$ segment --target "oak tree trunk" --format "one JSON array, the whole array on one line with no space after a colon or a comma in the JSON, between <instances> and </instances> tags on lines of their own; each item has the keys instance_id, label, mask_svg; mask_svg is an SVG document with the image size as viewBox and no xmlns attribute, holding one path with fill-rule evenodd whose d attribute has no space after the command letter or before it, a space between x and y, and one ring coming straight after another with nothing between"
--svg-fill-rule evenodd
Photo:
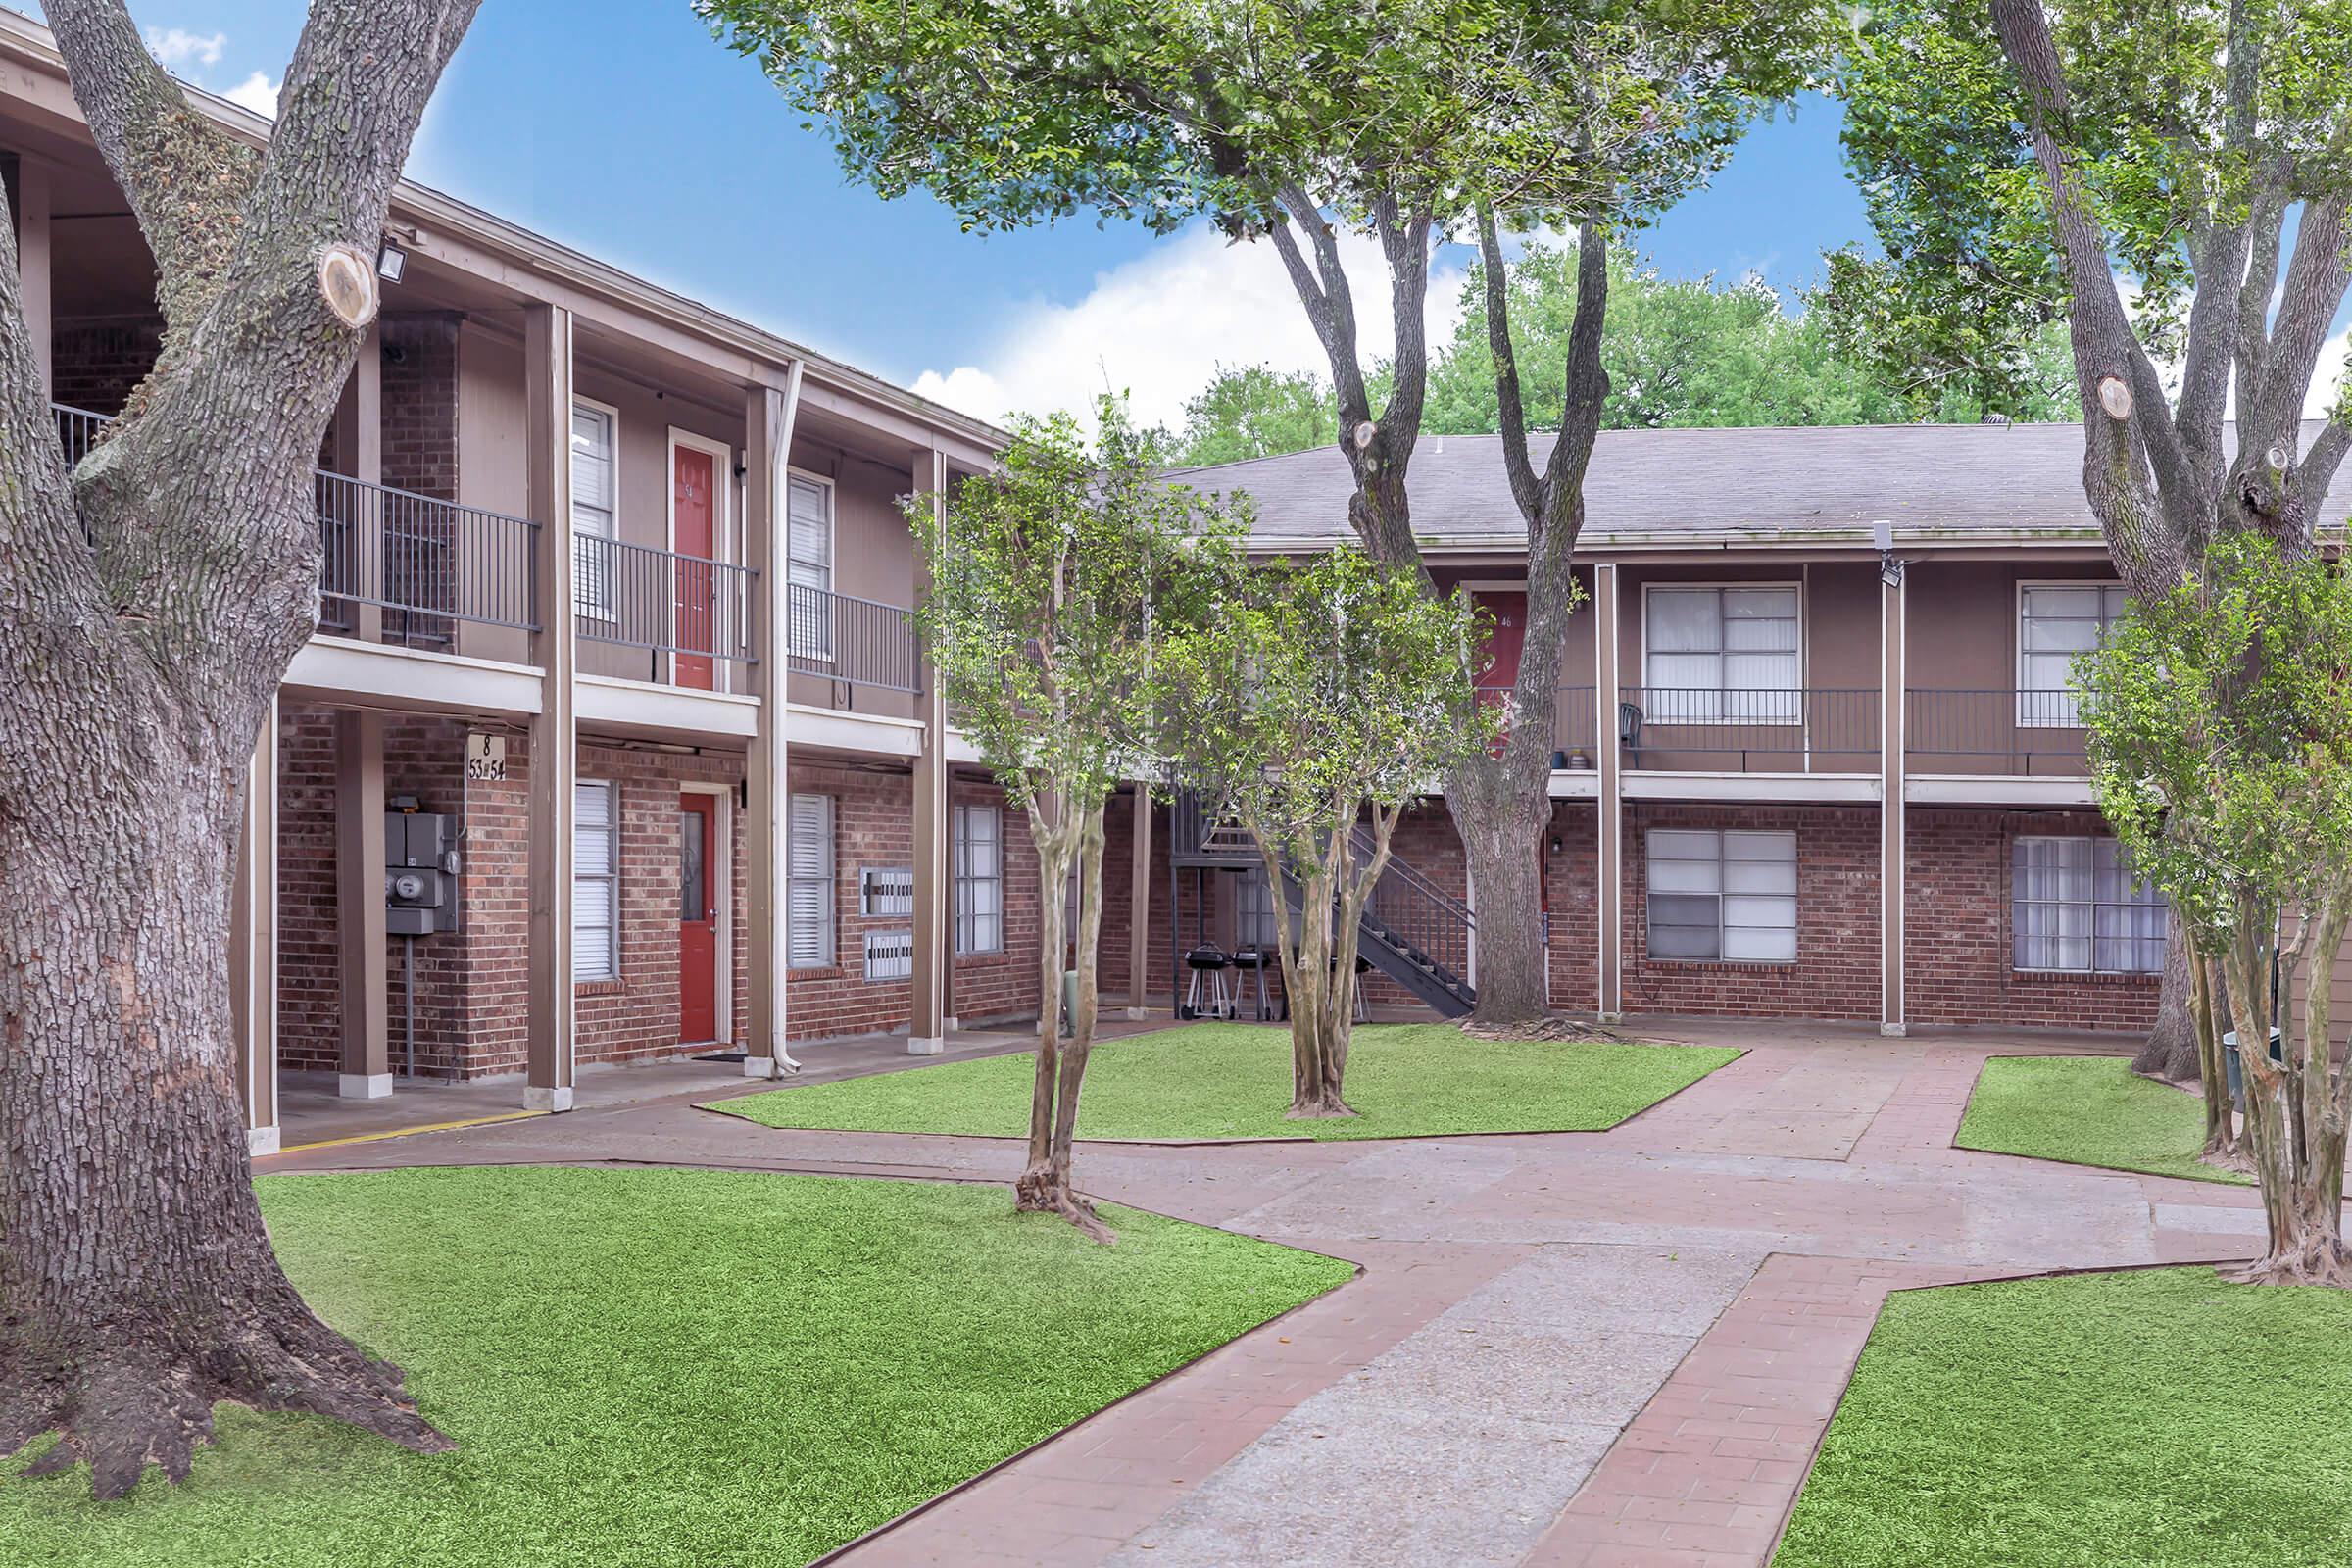
<instances>
[{"instance_id":1,"label":"oak tree trunk","mask_svg":"<svg viewBox=\"0 0 2352 1568\"><path fill-rule=\"evenodd\" d=\"M2194 1017L2189 948L2179 918L2175 915L2162 977L2156 1017L2143 1047L2131 1063L2132 1073L2174 1083L2190 1081L2200 1070L2199 1041Z\"/></svg>"},{"instance_id":2,"label":"oak tree trunk","mask_svg":"<svg viewBox=\"0 0 2352 1568\"><path fill-rule=\"evenodd\" d=\"M79 469L67 471L30 350L9 222L0 221L0 855L12 895L0 912L0 1453L59 1433L31 1474L88 1463L97 1495L122 1495L152 1463L183 1479L219 1399L335 1416L426 1451L448 1446L402 1394L399 1369L370 1359L310 1312L277 1264L254 1198L235 1078L225 946L233 848L259 725L290 660L314 629L319 545L310 466L375 303L372 259L393 184L425 101L471 17L475 0L316 0L289 70L270 147L258 154L198 116L148 53L121 0L51 0L46 9L92 132L157 259L166 331L156 368Z\"/></svg>"},{"instance_id":3,"label":"oak tree trunk","mask_svg":"<svg viewBox=\"0 0 2352 1568\"><path fill-rule=\"evenodd\" d=\"M2267 1224L2264 1255L2230 1275L2246 1283L2352 1286L2352 1253L2342 1238L2341 1204L2348 1082L2328 1047L2329 987L2314 986L2305 1001L2304 1018L2273 1014L2268 978L2275 954L2283 969L2294 969L2295 952L2278 950L2268 933L2277 931L2278 910L2240 910L2239 934L2225 953L2230 1019L2238 1032L2244 1113L2241 1146L2258 1179ZM2325 964L2339 951L2351 902L2339 894L2311 921ZM2273 1064L2266 1043L2275 1023L2282 1032L2283 1064Z\"/></svg>"}]
</instances>

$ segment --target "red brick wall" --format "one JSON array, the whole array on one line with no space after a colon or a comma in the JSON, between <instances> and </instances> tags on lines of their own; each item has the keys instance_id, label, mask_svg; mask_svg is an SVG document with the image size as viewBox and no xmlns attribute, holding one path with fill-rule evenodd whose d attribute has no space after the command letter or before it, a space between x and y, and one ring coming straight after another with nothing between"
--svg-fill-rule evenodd
<instances>
[{"instance_id":1,"label":"red brick wall","mask_svg":"<svg viewBox=\"0 0 2352 1568\"><path fill-rule=\"evenodd\" d=\"M1555 802L1545 844L1545 887L1549 915L1550 1004L1557 1010L1591 1012L1598 1007L1597 806L1588 802Z\"/></svg>"},{"instance_id":2,"label":"red brick wall","mask_svg":"<svg viewBox=\"0 0 2352 1568\"><path fill-rule=\"evenodd\" d=\"M1626 804L1625 808L1624 1004L1628 1012L1697 1013L1876 1020L1880 1015L1879 824L1877 808ZM1797 960L1793 965L1652 960L1647 956L1645 832L1650 828L1795 830L1797 865Z\"/></svg>"},{"instance_id":3,"label":"red brick wall","mask_svg":"<svg viewBox=\"0 0 2352 1568\"><path fill-rule=\"evenodd\" d=\"M290 1071L335 1071L339 1060L340 977L335 890L335 765L333 710L287 701L280 709L278 798L278 1049L281 1068Z\"/></svg>"},{"instance_id":4,"label":"red brick wall","mask_svg":"<svg viewBox=\"0 0 2352 1568\"><path fill-rule=\"evenodd\" d=\"M2106 834L2103 819L2094 811L2005 811L1913 808L1907 821L1906 931L1907 1008L1910 1019L1920 1023L1981 1024L2138 1032L2153 1024L2160 977L2018 973L2012 966L2010 905L2013 842L2025 834Z\"/></svg>"},{"instance_id":5,"label":"red brick wall","mask_svg":"<svg viewBox=\"0 0 2352 1568\"><path fill-rule=\"evenodd\" d=\"M455 317L433 314L384 317L381 326L381 460L384 484L447 500L457 499L459 452L458 380L458 328Z\"/></svg>"},{"instance_id":6,"label":"red brick wall","mask_svg":"<svg viewBox=\"0 0 2352 1568\"><path fill-rule=\"evenodd\" d=\"M160 351L161 317L58 321L55 326L52 348L54 400L104 415L118 414L131 391L150 371Z\"/></svg>"},{"instance_id":7,"label":"red brick wall","mask_svg":"<svg viewBox=\"0 0 2352 1568\"><path fill-rule=\"evenodd\" d=\"M822 968L792 970L787 979L787 1033L795 1040L906 1030L911 1009L911 980L868 982L862 976L865 932L911 930L911 915L863 916L859 911L859 876L862 868L912 867L912 779L906 773L881 774L847 765L794 760L789 765L791 792L828 795L834 799L835 963Z\"/></svg>"}]
</instances>

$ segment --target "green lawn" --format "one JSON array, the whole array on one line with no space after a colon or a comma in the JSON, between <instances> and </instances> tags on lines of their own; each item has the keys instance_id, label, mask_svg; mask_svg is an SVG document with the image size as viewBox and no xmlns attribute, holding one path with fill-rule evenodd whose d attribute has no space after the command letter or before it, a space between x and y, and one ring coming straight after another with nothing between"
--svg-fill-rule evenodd
<instances>
[{"instance_id":1,"label":"green lawn","mask_svg":"<svg viewBox=\"0 0 2352 1568\"><path fill-rule=\"evenodd\" d=\"M2352 1558L2352 1294L2328 1289L2228 1286L2203 1267L1901 1292L1889 1298L1803 1492L1774 1568L2338 1568Z\"/></svg>"},{"instance_id":2,"label":"green lawn","mask_svg":"<svg viewBox=\"0 0 2352 1568\"><path fill-rule=\"evenodd\" d=\"M422 1410L460 1445L453 1455L419 1456L323 1420L220 1407L220 1446L201 1452L192 1482L172 1489L155 1475L124 1502L92 1503L85 1470L41 1483L0 1476L0 1563L173 1568L480 1568L484 1565L797 1565L822 1553L1350 1276L1346 1263L1175 1221L1106 1207L1120 1242L1102 1249L1053 1217L1014 1216L1003 1188L737 1173L488 1169L270 1178L258 1184L274 1237L295 1282L327 1319L406 1367Z\"/></svg>"},{"instance_id":3,"label":"green lawn","mask_svg":"<svg viewBox=\"0 0 2352 1568\"><path fill-rule=\"evenodd\" d=\"M1288 1028L1239 1024L1198 1024L1097 1045L1084 1082L1078 1135L1100 1139L1213 1139L1256 1137L1353 1139L1485 1132L1605 1130L1701 1078L1740 1054L1729 1049L1605 1043L1488 1042L1446 1025L1369 1025L1356 1029L1347 1070L1347 1098L1360 1116L1341 1120L1288 1121L1291 1062ZM1024 1137L1034 1071L1033 1052L770 1091L716 1102L710 1107L783 1128Z\"/></svg>"},{"instance_id":4,"label":"green lawn","mask_svg":"<svg viewBox=\"0 0 2352 1568\"><path fill-rule=\"evenodd\" d=\"M1961 1148L2048 1158L2101 1167L2250 1186L2251 1178L2202 1163L2195 1157L2203 1140L2203 1108L2198 1098L2132 1074L2125 1058L2112 1056L1988 1058L1954 1142Z\"/></svg>"}]
</instances>

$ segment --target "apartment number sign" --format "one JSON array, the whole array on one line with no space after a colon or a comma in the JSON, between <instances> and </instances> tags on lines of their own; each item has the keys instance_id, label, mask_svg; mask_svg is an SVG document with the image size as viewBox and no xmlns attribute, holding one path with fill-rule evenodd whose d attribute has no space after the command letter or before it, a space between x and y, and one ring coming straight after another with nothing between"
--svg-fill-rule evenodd
<instances>
[{"instance_id":1,"label":"apartment number sign","mask_svg":"<svg viewBox=\"0 0 2352 1568\"><path fill-rule=\"evenodd\" d=\"M504 782L507 777L507 752L506 737L494 734L468 733L466 743L465 775L468 781Z\"/></svg>"}]
</instances>

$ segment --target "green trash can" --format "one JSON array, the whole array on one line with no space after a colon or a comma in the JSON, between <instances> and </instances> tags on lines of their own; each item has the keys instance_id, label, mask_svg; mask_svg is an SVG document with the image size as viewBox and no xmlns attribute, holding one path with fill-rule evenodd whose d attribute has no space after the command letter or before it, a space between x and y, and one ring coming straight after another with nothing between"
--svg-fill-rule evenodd
<instances>
[{"instance_id":1,"label":"green trash can","mask_svg":"<svg viewBox=\"0 0 2352 1568\"><path fill-rule=\"evenodd\" d=\"M1061 990L1061 1012L1060 1033L1065 1037L1073 1034L1078 1002L1078 972L1074 969L1069 969L1064 972Z\"/></svg>"}]
</instances>

